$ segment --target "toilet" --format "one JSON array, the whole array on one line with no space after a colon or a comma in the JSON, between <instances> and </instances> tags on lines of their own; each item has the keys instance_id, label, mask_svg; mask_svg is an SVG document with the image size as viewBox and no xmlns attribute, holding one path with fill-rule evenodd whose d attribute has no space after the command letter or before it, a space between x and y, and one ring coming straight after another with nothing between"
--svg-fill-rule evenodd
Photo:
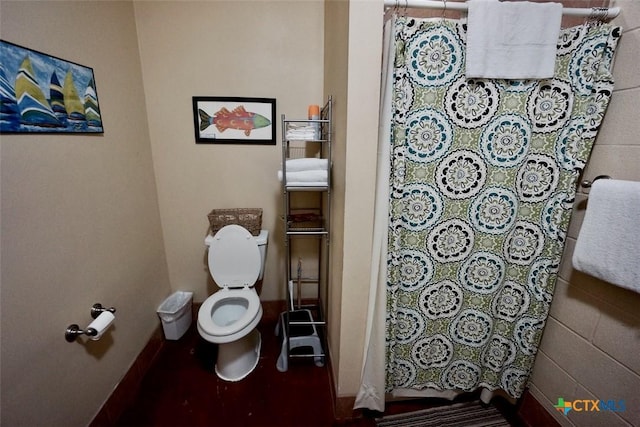
<instances>
[{"instance_id":1,"label":"toilet","mask_svg":"<svg viewBox=\"0 0 640 427\"><path fill-rule=\"evenodd\" d=\"M205 239L205 243L208 247L208 265L210 274L220 289L203 302L198 312L197 327L199 334L207 341L218 344L218 354L215 366L216 374L222 379L228 381L239 381L251 373L258 364L262 339L256 328L263 314L261 303L254 284L263 277L268 239L268 230L262 230L258 236L254 236L246 229L238 225L226 225L213 236L209 234Z\"/></svg>"}]
</instances>

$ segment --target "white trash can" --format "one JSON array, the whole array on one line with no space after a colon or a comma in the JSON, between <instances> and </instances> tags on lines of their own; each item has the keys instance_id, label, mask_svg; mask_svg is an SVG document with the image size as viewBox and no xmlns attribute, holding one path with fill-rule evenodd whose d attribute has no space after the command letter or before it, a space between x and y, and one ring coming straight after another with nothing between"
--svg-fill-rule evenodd
<instances>
[{"instance_id":1,"label":"white trash can","mask_svg":"<svg viewBox=\"0 0 640 427\"><path fill-rule=\"evenodd\" d=\"M193 292L178 291L167 298L158 308L157 313L161 320L165 337L168 340L179 340L189 328L192 321L192 304Z\"/></svg>"}]
</instances>

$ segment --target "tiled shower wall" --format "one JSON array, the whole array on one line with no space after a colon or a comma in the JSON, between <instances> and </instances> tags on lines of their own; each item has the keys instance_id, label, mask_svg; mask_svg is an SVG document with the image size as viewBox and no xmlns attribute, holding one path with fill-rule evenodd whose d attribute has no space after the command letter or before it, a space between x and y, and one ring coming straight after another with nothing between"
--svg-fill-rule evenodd
<instances>
[{"instance_id":1,"label":"tiled shower wall","mask_svg":"<svg viewBox=\"0 0 640 427\"><path fill-rule=\"evenodd\" d=\"M547 325L530 384L530 391L562 426L640 426L640 295L601 281L573 269L571 259L584 215L588 192L584 191L577 196L567 244ZM591 157L584 173L584 179L591 179L597 175L606 174L618 179L640 181L640 42L640 2L633 0L614 0L611 5L622 7L622 14L612 22L623 27L623 35L619 43L614 66L615 90ZM555 409L559 397L567 401L581 400L624 401L624 411L570 411L566 416Z\"/></svg>"}]
</instances>

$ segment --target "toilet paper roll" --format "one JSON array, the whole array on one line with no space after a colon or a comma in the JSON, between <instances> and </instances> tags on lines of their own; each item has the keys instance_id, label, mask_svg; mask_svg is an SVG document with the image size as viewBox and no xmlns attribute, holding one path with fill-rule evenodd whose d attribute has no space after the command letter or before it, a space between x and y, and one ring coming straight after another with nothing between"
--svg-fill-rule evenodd
<instances>
[{"instance_id":1,"label":"toilet paper roll","mask_svg":"<svg viewBox=\"0 0 640 427\"><path fill-rule=\"evenodd\" d=\"M87 330L92 329L98 333L95 335L90 337L91 340L98 340L111 325L116 317L111 312L107 311L103 311L96 319L87 326Z\"/></svg>"}]
</instances>

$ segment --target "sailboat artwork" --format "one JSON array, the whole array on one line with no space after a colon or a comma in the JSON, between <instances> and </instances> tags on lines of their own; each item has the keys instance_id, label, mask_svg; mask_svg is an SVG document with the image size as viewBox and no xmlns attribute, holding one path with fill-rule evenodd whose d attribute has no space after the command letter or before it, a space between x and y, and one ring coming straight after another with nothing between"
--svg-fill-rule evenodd
<instances>
[{"instance_id":1,"label":"sailboat artwork","mask_svg":"<svg viewBox=\"0 0 640 427\"><path fill-rule=\"evenodd\" d=\"M0 133L104 133L93 70L87 67L0 40Z\"/></svg>"},{"instance_id":2,"label":"sailboat artwork","mask_svg":"<svg viewBox=\"0 0 640 427\"><path fill-rule=\"evenodd\" d=\"M15 95L15 91L13 87L9 82L6 77L3 64L0 62L0 129L8 131L15 131L18 129L19 125L16 119L19 115L17 101Z\"/></svg>"}]
</instances>

